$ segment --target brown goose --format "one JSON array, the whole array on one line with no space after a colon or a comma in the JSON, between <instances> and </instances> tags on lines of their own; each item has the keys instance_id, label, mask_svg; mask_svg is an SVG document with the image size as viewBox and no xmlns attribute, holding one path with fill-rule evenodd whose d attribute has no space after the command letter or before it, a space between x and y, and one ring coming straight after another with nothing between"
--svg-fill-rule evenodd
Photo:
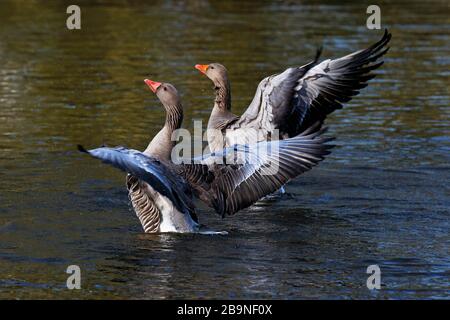
<instances>
[{"instance_id":1,"label":"brown goose","mask_svg":"<svg viewBox=\"0 0 450 320\"><path fill-rule=\"evenodd\" d=\"M177 91L171 84L145 80L165 107L167 115L164 127L154 138L144 152L122 147L109 148L105 147L89 150L89 151L78 145L79 150L128 173L127 184L131 201L145 232L198 232L200 227L195 212L193 197L199 198L221 215L232 214L251 205L262 197L274 191L291 179L310 169L323 159L331 146L326 144L330 139L319 136L326 130L320 127L320 123L315 124L296 137L280 141L266 141L251 145L237 145L179 164L172 162L170 154L174 144L171 138L173 132L181 126L182 118L182 108Z\"/></svg>"},{"instance_id":2,"label":"brown goose","mask_svg":"<svg viewBox=\"0 0 450 320\"><path fill-rule=\"evenodd\" d=\"M148 183L130 174L127 175L126 182L130 200L134 210L142 225L145 233L162 232L167 232L181 230L185 232L195 232L198 228L197 219L191 199L189 196L182 197L185 193L183 189L185 186L178 183L178 179L174 175L172 171L166 170L166 166L159 167L161 174L165 174L165 179L172 184L175 192L181 195L181 201L185 203L185 205L174 206L172 202L161 195ZM163 105L166 111L166 118L164 126L152 140L142 154L154 158L156 167L159 163L170 164L171 160L171 151L175 144L172 138L172 133L176 130L180 128L183 120L183 108L177 91L174 86L168 83L161 83L147 79L146 78L145 82L149 87L157 96ZM169 210L162 210L166 207L172 208Z\"/></svg>"},{"instance_id":3,"label":"brown goose","mask_svg":"<svg viewBox=\"0 0 450 320\"><path fill-rule=\"evenodd\" d=\"M252 102L240 118L231 112L231 91L226 68L218 63L212 63L208 65L196 65L195 67L204 74L214 83L215 95L214 106L208 124L208 142L211 151L221 150L225 146L246 141L260 141L268 139L274 131L278 128L280 139L296 136L317 121L323 122L327 115L337 109L342 108L342 103L347 102L367 85L367 81L376 76L370 72L382 65L383 61L375 62L388 51L387 45L392 37L386 29L384 35L379 41L368 48L334 60L328 59L318 64L319 50L315 60L303 66L286 69L283 73L270 76L262 80L259 84Z\"/></svg>"},{"instance_id":4,"label":"brown goose","mask_svg":"<svg viewBox=\"0 0 450 320\"><path fill-rule=\"evenodd\" d=\"M162 197L147 183L128 173L126 180L129 198L132 204L133 208L143 227L146 233L159 232L167 232L179 229L193 231L198 229L197 218L189 199L184 199L188 204L187 209L174 215L169 213L165 218L161 213L161 208L170 204ZM143 80L148 86L157 96L162 103L166 111L166 120L164 126L152 140L142 154L152 157L157 160L167 163L171 161L171 151L175 144L171 137L172 133L176 130L180 128L183 120L183 110L179 96L174 86L168 83L164 84L147 79ZM167 172L167 179L172 180L176 183L177 180ZM178 209L174 208L173 213ZM169 212L168 209L163 212Z\"/></svg>"}]
</instances>

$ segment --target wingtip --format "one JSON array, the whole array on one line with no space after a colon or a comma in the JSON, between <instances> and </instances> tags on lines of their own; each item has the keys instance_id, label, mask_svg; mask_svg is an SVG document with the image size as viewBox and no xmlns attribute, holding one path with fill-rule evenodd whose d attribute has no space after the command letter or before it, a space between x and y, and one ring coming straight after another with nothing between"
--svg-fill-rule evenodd
<instances>
[{"instance_id":1,"label":"wingtip","mask_svg":"<svg viewBox=\"0 0 450 320\"><path fill-rule=\"evenodd\" d=\"M386 27L383 35L380 40L373 44L367 49L364 51L368 52L372 52L370 53L373 54L379 51L384 47L386 47L389 42L390 42L392 35L388 30Z\"/></svg>"},{"instance_id":2,"label":"wingtip","mask_svg":"<svg viewBox=\"0 0 450 320\"><path fill-rule=\"evenodd\" d=\"M382 41L386 42L384 43L386 44L391 40L392 36L392 34L387 30L389 29L385 28L385 31L382 38Z\"/></svg>"},{"instance_id":3,"label":"wingtip","mask_svg":"<svg viewBox=\"0 0 450 320\"><path fill-rule=\"evenodd\" d=\"M323 46L322 45L318 47L316 51L316 54L314 59L314 63L317 63L320 58L321 55L323 50Z\"/></svg>"},{"instance_id":4,"label":"wingtip","mask_svg":"<svg viewBox=\"0 0 450 320\"><path fill-rule=\"evenodd\" d=\"M82 145L78 144L77 147L77 149L81 152L85 153L89 153Z\"/></svg>"},{"instance_id":5,"label":"wingtip","mask_svg":"<svg viewBox=\"0 0 450 320\"><path fill-rule=\"evenodd\" d=\"M332 136L331 137L327 137L323 138L323 143L327 143L332 141L335 141L336 139L336 137ZM329 145L327 144L327 146L333 146L334 148L334 145Z\"/></svg>"}]
</instances>

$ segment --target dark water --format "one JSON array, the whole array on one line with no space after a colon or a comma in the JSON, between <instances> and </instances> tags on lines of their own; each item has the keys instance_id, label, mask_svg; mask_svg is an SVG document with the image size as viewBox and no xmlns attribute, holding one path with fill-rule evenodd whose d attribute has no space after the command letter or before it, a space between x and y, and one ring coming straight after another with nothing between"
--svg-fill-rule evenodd
<instances>
[{"instance_id":1,"label":"dark water","mask_svg":"<svg viewBox=\"0 0 450 320\"><path fill-rule=\"evenodd\" d=\"M310 5L287 2L264 3L193 1L186 5L177 1L153 1L145 5L137 1L77 1L82 10L82 31L68 31L65 26L66 8L72 1L0 1L0 298L415 298L450 298L449 219L450 138L449 109L450 23L448 1L420 1L392 4L380 1L383 27L388 27L393 34L391 49L377 78L356 98L329 118L330 133L338 137L337 146L325 162L289 185L290 199L245 211L223 221L203 206L198 213L202 222L216 229L229 231L229 236L175 235L145 235L129 207L124 185L124 175L74 151L77 142L91 147L106 143L143 149L162 124L164 110L142 81L146 77L175 84L181 93L186 109L185 127L192 128L193 119L208 119L213 97L210 82L193 68L193 64L220 61L230 70L235 113L241 113L253 96L257 83L265 76L308 61L320 44L324 45L323 57L338 57L368 45L379 38L382 32L365 29L367 3L354 4L336 1ZM82 270L82 290L68 291L65 286L67 265L78 264ZM382 290L368 291L366 268L373 263L381 266Z\"/></svg>"}]
</instances>

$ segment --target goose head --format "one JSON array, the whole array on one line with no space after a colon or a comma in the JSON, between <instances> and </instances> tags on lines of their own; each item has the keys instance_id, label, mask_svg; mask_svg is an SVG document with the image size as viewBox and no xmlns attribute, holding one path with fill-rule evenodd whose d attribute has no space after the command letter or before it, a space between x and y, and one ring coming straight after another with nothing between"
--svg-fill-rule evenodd
<instances>
[{"instance_id":1,"label":"goose head","mask_svg":"<svg viewBox=\"0 0 450 320\"><path fill-rule=\"evenodd\" d=\"M227 86L228 82L227 70L222 64L218 63L213 63L206 65L202 65L198 64L194 67L200 71L200 72L204 74L217 86Z\"/></svg>"},{"instance_id":2,"label":"goose head","mask_svg":"<svg viewBox=\"0 0 450 320\"><path fill-rule=\"evenodd\" d=\"M144 81L151 90L153 92L154 92L162 104L163 104L167 111L171 111L174 108L178 109L182 108L181 105L181 100L178 92L172 84L168 83L163 83L154 81L149 79L145 79Z\"/></svg>"}]
</instances>

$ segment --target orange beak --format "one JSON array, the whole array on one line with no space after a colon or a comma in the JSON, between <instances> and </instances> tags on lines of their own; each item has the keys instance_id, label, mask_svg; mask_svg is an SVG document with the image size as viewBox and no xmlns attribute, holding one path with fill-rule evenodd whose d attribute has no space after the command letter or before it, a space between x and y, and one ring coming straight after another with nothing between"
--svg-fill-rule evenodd
<instances>
[{"instance_id":1,"label":"orange beak","mask_svg":"<svg viewBox=\"0 0 450 320\"><path fill-rule=\"evenodd\" d=\"M204 74L206 74L207 68L208 70L209 65L204 65L196 64L195 67L197 69Z\"/></svg>"},{"instance_id":2,"label":"orange beak","mask_svg":"<svg viewBox=\"0 0 450 320\"><path fill-rule=\"evenodd\" d=\"M162 83L154 81L147 79L144 80L144 81L155 94L156 92L156 91L161 84Z\"/></svg>"}]
</instances>

